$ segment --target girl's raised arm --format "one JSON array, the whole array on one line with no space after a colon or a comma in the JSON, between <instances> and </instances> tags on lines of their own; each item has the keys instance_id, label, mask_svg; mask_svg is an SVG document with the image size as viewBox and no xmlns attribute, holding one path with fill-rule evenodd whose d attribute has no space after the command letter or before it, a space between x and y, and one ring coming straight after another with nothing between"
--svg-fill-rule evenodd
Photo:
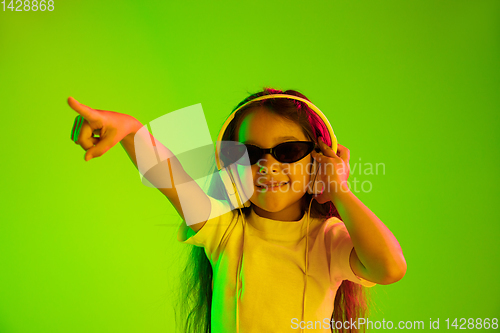
<instances>
[{"instance_id":1,"label":"girl's raised arm","mask_svg":"<svg viewBox=\"0 0 500 333\"><path fill-rule=\"evenodd\" d=\"M320 139L320 146L323 153L312 152L312 157L320 163L319 181L325 186L323 193L315 198L320 204L331 200L338 210L349 233L354 247L351 253L350 262L353 272L359 277L378 284L391 284L401 279L406 273L407 265L401 248L396 238L380 219L351 192L347 182L350 170L349 164L350 150L338 143L338 155Z\"/></svg>"},{"instance_id":2,"label":"girl's raised arm","mask_svg":"<svg viewBox=\"0 0 500 333\"><path fill-rule=\"evenodd\" d=\"M185 171L177 158L173 155L171 151L154 138L143 126L139 121L130 115L109 111L93 109L80 103L70 96L67 101L71 108L83 117L83 124L75 142L86 150L85 161L101 156L114 146L120 142L137 169L136 147L154 150L152 143L156 146L156 151L143 152L149 156L157 153L161 156L169 156L169 158L150 168L143 176L168 198L184 221L195 231L199 231L210 215L211 205L209 197ZM183 200L181 205L174 181L174 174L176 183L183 184L183 191L188 191L190 200ZM73 132L78 125L76 119ZM166 183L170 183L171 187L164 187ZM171 177L167 182L164 177ZM93 136L98 133L100 137Z\"/></svg>"}]
</instances>

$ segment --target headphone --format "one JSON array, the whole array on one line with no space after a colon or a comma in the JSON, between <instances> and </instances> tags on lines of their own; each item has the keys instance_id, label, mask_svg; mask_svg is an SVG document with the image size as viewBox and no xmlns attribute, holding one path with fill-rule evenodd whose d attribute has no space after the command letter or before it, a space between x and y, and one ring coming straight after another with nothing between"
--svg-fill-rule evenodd
<instances>
[{"instance_id":1,"label":"headphone","mask_svg":"<svg viewBox=\"0 0 500 333\"><path fill-rule=\"evenodd\" d=\"M330 148L337 154L337 140L332 128L328 120L320 110L314 104L307 100L297 96L285 94L271 94L261 96L251 100L234 110L226 120L223 125L217 138L215 157L218 171L229 198L229 202L233 209L238 209L243 220L243 241L246 222L243 214L241 208L246 207L250 207L249 197L253 194L253 179L244 179L244 183L251 181L252 192L246 191L240 178L235 163L228 165L224 165L220 158L221 144L223 136L228 126L234 118L236 113L243 108L252 103L263 100L270 99L284 98L296 100L305 103L325 124L331 139L331 144ZM313 199L309 205L307 220L306 249L305 260L305 283L303 297L302 322L304 321L306 301L307 276L308 264L308 238L310 210ZM240 291L239 283L240 281L241 266L243 251L243 242L242 240L241 251L237 271L236 308L236 332L239 332L239 328L238 295ZM316 195L323 191L316 191L316 177L318 169L318 163L314 158L311 170L311 175L314 174L313 181L308 184L307 193ZM246 174L251 176L251 171Z\"/></svg>"}]
</instances>

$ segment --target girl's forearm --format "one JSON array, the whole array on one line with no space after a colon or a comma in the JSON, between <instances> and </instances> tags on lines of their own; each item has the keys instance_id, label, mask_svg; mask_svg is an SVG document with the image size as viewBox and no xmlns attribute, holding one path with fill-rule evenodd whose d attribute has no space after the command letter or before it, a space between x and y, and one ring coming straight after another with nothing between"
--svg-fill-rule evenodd
<instances>
[{"instance_id":1,"label":"girl's forearm","mask_svg":"<svg viewBox=\"0 0 500 333\"><path fill-rule=\"evenodd\" d=\"M154 138L143 126L139 121L131 117L129 125L131 130L129 134L123 138L120 142L122 146L127 153L134 165L148 181L152 184L163 194L167 197L182 218L190 226L194 229L198 228L196 224L204 221L209 217L211 208L210 201L207 195L189 175L185 171L180 162L170 150ZM183 184L183 198L182 203L176 188L176 184ZM138 158L143 160L138 162Z\"/></svg>"},{"instance_id":2,"label":"girl's forearm","mask_svg":"<svg viewBox=\"0 0 500 333\"><path fill-rule=\"evenodd\" d=\"M130 117L130 123L129 125L131 129L129 134L123 138L120 142L122 146L127 153L135 167L137 168L137 160L135 151L134 138L134 137L138 130L144 126L136 119L132 117Z\"/></svg>"},{"instance_id":3,"label":"girl's forearm","mask_svg":"<svg viewBox=\"0 0 500 333\"><path fill-rule=\"evenodd\" d=\"M175 173L175 182L179 184L193 180L185 172L180 163L173 153L153 136L139 121L130 116L130 123L126 125L130 129L130 133L126 136L120 142L122 146L127 153L135 167L154 185L158 188L163 188L165 184L170 184L169 188L174 186L173 182ZM138 155L141 160L138 162Z\"/></svg>"},{"instance_id":4,"label":"girl's forearm","mask_svg":"<svg viewBox=\"0 0 500 333\"><path fill-rule=\"evenodd\" d=\"M406 262L403 255L402 250L397 240L392 233L376 215L367 207L349 190L344 187L335 196L332 200L340 215L349 233L357 255L360 261L374 281L372 282L382 281L389 283L395 282L402 278L406 271Z\"/></svg>"}]
</instances>

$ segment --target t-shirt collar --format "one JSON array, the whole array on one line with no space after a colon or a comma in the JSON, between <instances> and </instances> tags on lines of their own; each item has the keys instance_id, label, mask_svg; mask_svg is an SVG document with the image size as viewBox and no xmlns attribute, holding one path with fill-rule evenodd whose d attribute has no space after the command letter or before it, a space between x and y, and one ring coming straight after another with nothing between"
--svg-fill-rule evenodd
<instances>
[{"instance_id":1,"label":"t-shirt collar","mask_svg":"<svg viewBox=\"0 0 500 333\"><path fill-rule=\"evenodd\" d=\"M272 234L281 234L300 233L302 226L306 224L307 217L305 213L299 221L280 221L262 217L256 214L252 206L251 213L247 220L253 227L259 231ZM310 218L310 228L311 226L312 218Z\"/></svg>"}]
</instances>

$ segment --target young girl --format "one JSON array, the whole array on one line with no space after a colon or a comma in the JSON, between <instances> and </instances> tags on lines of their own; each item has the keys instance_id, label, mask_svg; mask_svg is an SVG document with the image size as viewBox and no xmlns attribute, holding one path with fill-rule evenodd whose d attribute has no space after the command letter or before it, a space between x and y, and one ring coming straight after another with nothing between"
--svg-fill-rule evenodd
<instances>
[{"instance_id":1,"label":"young girl","mask_svg":"<svg viewBox=\"0 0 500 333\"><path fill-rule=\"evenodd\" d=\"M191 205L183 202L182 206L174 183L186 183L190 178L170 151L156 141L156 149L170 156L168 170L172 188L158 188L171 202L184 220L178 231L178 240L193 245L191 255L193 262L187 263L182 306L196 303L187 307L185 332L334 332L356 332L365 328L356 321L367 313L363 287L393 283L401 279L406 271L406 263L397 240L387 228L347 187L349 150L340 144L336 155L334 141L325 124L301 98L308 101L304 95L292 90L282 91L267 88L243 100L235 109L240 108L223 133L222 141L245 143L251 169L253 187L245 206L233 209L219 177L214 177L208 195L193 187ZM143 126L134 117L109 111L94 110L69 98L69 105L81 115L82 128L79 134L76 120L71 138L86 150L85 160L100 156L119 141L137 166L135 148L141 140L154 140L150 134L139 130ZM145 177L155 185L163 172L148 171ZM291 98L269 98L253 102L259 96L285 94ZM322 192L317 193L316 184L321 184ZM92 135L100 130L99 139Z\"/></svg>"}]
</instances>

